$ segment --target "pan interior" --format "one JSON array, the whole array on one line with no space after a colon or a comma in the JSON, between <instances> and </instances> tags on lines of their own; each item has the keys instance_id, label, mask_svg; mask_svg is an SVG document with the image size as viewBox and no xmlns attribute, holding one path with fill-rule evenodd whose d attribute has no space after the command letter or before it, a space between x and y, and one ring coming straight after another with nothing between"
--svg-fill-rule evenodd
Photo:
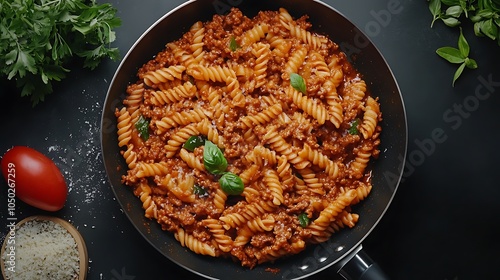
<instances>
[{"instance_id":1,"label":"pan interior","mask_svg":"<svg viewBox=\"0 0 500 280\"><path fill-rule=\"evenodd\" d=\"M394 195L400 180L406 152L407 136L406 116L400 91L391 70L378 50L359 29L339 12L319 1L292 0L258 1L243 0L231 2L250 18L261 10L276 10L280 7L285 7L294 18L307 14L315 32L327 35L353 56L351 61L357 70L363 74L372 95L380 98L381 108L383 115L381 141L381 155L371 166L373 173L372 181L374 188L369 197L354 209L361 217L354 229L347 229L335 234L328 242L310 247L296 256L279 260L272 264L258 266L251 270L241 267L230 260L197 255L180 246L171 233L162 231L156 222L145 218L140 200L135 197L129 188L121 184L121 177L125 172L126 166L117 143L116 119L114 114L115 108L120 106L128 84L135 81L138 68L164 48L166 42L177 40L196 20L206 21L211 19L214 14L227 12L232 5L220 1L203 0L187 2L162 17L141 36L125 56L112 81L105 102L102 117L101 141L103 158L109 181L117 199L131 222L150 244L172 261L196 274L213 279L225 279L232 277L239 279L297 279L305 277L333 265L363 241L384 214ZM275 268L273 273L266 271L266 268Z\"/></svg>"}]
</instances>

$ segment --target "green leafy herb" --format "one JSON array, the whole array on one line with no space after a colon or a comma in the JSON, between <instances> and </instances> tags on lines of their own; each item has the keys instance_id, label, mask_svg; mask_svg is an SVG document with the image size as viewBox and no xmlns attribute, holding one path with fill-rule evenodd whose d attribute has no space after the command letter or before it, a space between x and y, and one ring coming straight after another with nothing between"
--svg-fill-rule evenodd
<instances>
[{"instance_id":1,"label":"green leafy herb","mask_svg":"<svg viewBox=\"0 0 500 280\"><path fill-rule=\"evenodd\" d=\"M303 93L304 94L306 94L306 84L303 78L303 77L296 73L290 73L290 82L293 88Z\"/></svg>"},{"instance_id":2,"label":"green leafy herb","mask_svg":"<svg viewBox=\"0 0 500 280\"><path fill-rule=\"evenodd\" d=\"M478 37L485 37L492 40L496 40L498 45L500 45L500 0L428 0L429 4L429 9L433 17L431 24L431 28L437 20L441 20L446 25L450 27L455 27L461 25L462 20L473 24L474 34ZM473 69L477 68L477 63L468 57L468 44L463 37L462 30L460 30L460 37L464 39L459 39L459 51L466 51L461 53L461 55L457 55L455 50L446 47L438 49L438 54L452 63L461 63L454 75L453 85L466 67ZM461 48L460 44L467 44ZM460 60L462 62L451 62Z\"/></svg>"},{"instance_id":3,"label":"green leafy herb","mask_svg":"<svg viewBox=\"0 0 500 280\"><path fill-rule=\"evenodd\" d=\"M222 174L226 170L228 163L219 147L218 147L210 141L206 139L205 143L203 156L204 166L207 171L213 174Z\"/></svg>"},{"instance_id":4,"label":"green leafy herb","mask_svg":"<svg viewBox=\"0 0 500 280\"><path fill-rule=\"evenodd\" d=\"M193 193L198 196L201 197L207 196L208 194L208 192L203 187L196 184L193 187Z\"/></svg>"},{"instance_id":5,"label":"green leafy herb","mask_svg":"<svg viewBox=\"0 0 500 280\"><path fill-rule=\"evenodd\" d=\"M458 48L450 47L442 47L436 50L436 53L441 57L448 61L448 62L456 64L460 64L454 75L452 83L453 86L462 73L465 67L472 69L476 69L478 66L475 60L468 57L469 56L470 48L468 43L463 35L461 27L460 29L460 33L458 41Z\"/></svg>"},{"instance_id":6,"label":"green leafy herb","mask_svg":"<svg viewBox=\"0 0 500 280\"><path fill-rule=\"evenodd\" d=\"M67 68L71 59L76 56L83 59L83 67L94 69L104 57L118 59L119 54L117 49L109 46L115 39L115 33L113 29L121 24L120 18L115 17L116 11L110 4L98 4L94 1L78 0L55 0L51 1L43 0L0 0L0 66L0 75L10 80L14 79L23 96L29 96L33 105L43 101L46 95L53 91L52 82L62 80L70 70Z\"/></svg>"},{"instance_id":7,"label":"green leafy herb","mask_svg":"<svg viewBox=\"0 0 500 280\"><path fill-rule=\"evenodd\" d=\"M353 121L352 122L350 128L348 130L349 134L354 135L360 134L359 133L358 126L360 122L360 120L361 119L357 118Z\"/></svg>"},{"instance_id":8,"label":"green leafy herb","mask_svg":"<svg viewBox=\"0 0 500 280\"><path fill-rule=\"evenodd\" d=\"M302 213L298 215L298 218L300 226L304 228L308 226L310 222L310 220L306 213Z\"/></svg>"},{"instance_id":9,"label":"green leafy herb","mask_svg":"<svg viewBox=\"0 0 500 280\"><path fill-rule=\"evenodd\" d=\"M238 195L242 193L244 189L244 184L242 180L239 176L235 174L230 172L226 172L220 177L219 182L221 188L226 194L231 195Z\"/></svg>"},{"instance_id":10,"label":"green leafy herb","mask_svg":"<svg viewBox=\"0 0 500 280\"><path fill-rule=\"evenodd\" d=\"M193 152L195 148L196 148L203 145L205 141L205 139L201 136L190 136L187 141L183 144L183 148L184 148L189 151Z\"/></svg>"},{"instance_id":11,"label":"green leafy herb","mask_svg":"<svg viewBox=\"0 0 500 280\"><path fill-rule=\"evenodd\" d=\"M139 136L145 141L147 141L149 138L149 121L147 120L141 115L138 120L135 124L135 126L139 133Z\"/></svg>"},{"instance_id":12,"label":"green leafy herb","mask_svg":"<svg viewBox=\"0 0 500 280\"><path fill-rule=\"evenodd\" d=\"M240 48L241 48L241 47L236 40L234 36L231 36L229 46L230 50L234 52L235 51Z\"/></svg>"}]
</instances>

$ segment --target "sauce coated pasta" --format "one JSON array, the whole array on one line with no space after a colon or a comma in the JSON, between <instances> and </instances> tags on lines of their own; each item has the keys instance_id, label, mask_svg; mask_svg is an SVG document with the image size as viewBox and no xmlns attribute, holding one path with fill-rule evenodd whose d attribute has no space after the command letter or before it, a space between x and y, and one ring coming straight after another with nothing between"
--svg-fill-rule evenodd
<instances>
[{"instance_id":1,"label":"sauce coated pasta","mask_svg":"<svg viewBox=\"0 0 500 280\"><path fill-rule=\"evenodd\" d=\"M378 157L381 114L379 100L370 95L363 77L352 66L336 44L326 37L313 32L307 16L294 19L283 7L277 11L261 11L251 19L235 7L226 15L216 15L208 22L197 22L178 40L167 43L165 48L139 69L136 82L129 85L122 107L116 109L119 145L128 168L122 179L124 184L130 186L143 205L145 216L158 222L164 230L172 233L181 245L198 254L232 258L248 268L301 252L306 246L326 241L339 230L354 226L360 217L352 211L352 206L366 198L372 189L371 172L367 167L370 159ZM237 175L244 187L240 194L226 193L219 182L222 173L210 173L203 159L207 140L221 151L227 163L225 171ZM201 137L202 143L188 149L183 145L193 136Z\"/></svg>"}]
</instances>

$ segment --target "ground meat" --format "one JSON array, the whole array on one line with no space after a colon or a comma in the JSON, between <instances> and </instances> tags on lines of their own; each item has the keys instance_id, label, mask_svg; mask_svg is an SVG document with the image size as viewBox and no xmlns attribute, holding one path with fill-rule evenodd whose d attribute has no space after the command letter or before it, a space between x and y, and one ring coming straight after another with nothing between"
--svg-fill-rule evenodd
<instances>
[{"instance_id":1,"label":"ground meat","mask_svg":"<svg viewBox=\"0 0 500 280\"><path fill-rule=\"evenodd\" d=\"M120 142L123 147L122 153L129 168L123 180L141 200L147 217L158 221L164 230L173 233L182 244L197 253L231 258L250 268L262 263L301 252L307 245L323 242L341 228L354 226L357 215L351 212L351 205L360 201L371 189L370 170L365 170L367 161L378 156L381 114L376 99L372 98L360 74L351 65L335 43L321 35L313 33L307 15L291 22L285 10L260 12L252 19L234 7L228 15L215 15L211 21L196 24L178 40L166 43L166 48L139 69L136 82L128 86L123 109L116 109ZM209 170L205 153L210 156L206 140L215 143L227 164L222 171ZM221 178L228 172L233 173L244 184L239 193L230 193ZM201 137L205 142L193 148L183 146L189 137ZM303 79L305 89L300 88L285 69L291 69ZM147 121L147 136L136 127L139 117ZM238 188L240 183L235 179L228 188ZM299 53L302 49L306 50L305 56Z\"/></svg>"}]
</instances>

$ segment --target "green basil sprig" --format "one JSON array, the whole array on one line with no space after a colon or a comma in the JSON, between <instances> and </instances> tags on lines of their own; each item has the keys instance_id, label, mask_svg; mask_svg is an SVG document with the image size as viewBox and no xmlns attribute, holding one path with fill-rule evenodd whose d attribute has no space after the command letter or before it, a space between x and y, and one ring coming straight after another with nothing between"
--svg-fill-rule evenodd
<instances>
[{"instance_id":1,"label":"green basil sprig","mask_svg":"<svg viewBox=\"0 0 500 280\"><path fill-rule=\"evenodd\" d=\"M208 140L205 143L203 158L204 166L207 171L213 174L220 174L224 173L226 169L228 164L226 160L222 151L215 144Z\"/></svg>"},{"instance_id":2,"label":"green basil sprig","mask_svg":"<svg viewBox=\"0 0 500 280\"><path fill-rule=\"evenodd\" d=\"M237 39L233 36L232 35L230 39L229 46L230 50L234 52L235 51L241 48L241 47L236 40Z\"/></svg>"},{"instance_id":3,"label":"green basil sprig","mask_svg":"<svg viewBox=\"0 0 500 280\"><path fill-rule=\"evenodd\" d=\"M149 121L141 115L139 118L139 119L135 124L135 126L139 133L139 136L145 141L147 141L149 138Z\"/></svg>"},{"instance_id":4,"label":"green basil sprig","mask_svg":"<svg viewBox=\"0 0 500 280\"><path fill-rule=\"evenodd\" d=\"M219 182L221 188L226 194L231 195L238 195L242 193L244 189L244 184L241 178L237 175L233 173L229 172L226 172L220 177Z\"/></svg>"},{"instance_id":5,"label":"green basil sprig","mask_svg":"<svg viewBox=\"0 0 500 280\"><path fill-rule=\"evenodd\" d=\"M226 194L231 195L238 195L242 193L244 189L244 184L241 178L237 175L231 172L226 172L227 167L228 163L223 154L222 150L216 145L207 139L205 142L203 158L205 168L209 173L222 176L219 179L219 184L221 188Z\"/></svg>"},{"instance_id":6,"label":"green basil sprig","mask_svg":"<svg viewBox=\"0 0 500 280\"><path fill-rule=\"evenodd\" d=\"M358 125L360 124L360 120L361 119L357 118L353 121L352 122L350 128L348 130L349 134L354 135L355 135L359 134Z\"/></svg>"},{"instance_id":7,"label":"green basil sprig","mask_svg":"<svg viewBox=\"0 0 500 280\"><path fill-rule=\"evenodd\" d=\"M475 60L468 57L469 56L470 48L468 43L463 35L461 27L460 29L460 33L458 41L458 48L450 47L442 47L436 50L436 53L441 57L448 61L448 62L456 64L460 64L454 75L452 83L453 86L462 73L465 67L472 69L476 69L478 66Z\"/></svg>"},{"instance_id":8,"label":"green basil sprig","mask_svg":"<svg viewBox=\"0 0 500 280\"><path fill-rule=\"evenodd\" d=\"M205 139L201 136L190 136L187 141L183 144L183 148L191 152L193 152L195 148L196 148L203 145L205 141Z\"/></svg>"},{"instance_id":9,"label":"green basil sprig","mask_svg":"<svg viewBox=\"0 0 500 280\"><path fill-rule=\"evenodd\" d=\"M290 82L293 88L300 92L304 93L302 94L307 94L306 91L306 84L304 79L303 78L303 77L296 73L290 73Z\"/></svg>"},{"instance_id":10,"label":"green basil sprig","mask_svg":"<svg viewBox=\"0 0 500 280\"><path fill-rule=\"evenodd\" d=\"M298 218L300 226L304 228L308 226L310 222L310 220L308 216L307 217L307 213L302 213L298 215Z\"/></svg>"}]
</instances>

